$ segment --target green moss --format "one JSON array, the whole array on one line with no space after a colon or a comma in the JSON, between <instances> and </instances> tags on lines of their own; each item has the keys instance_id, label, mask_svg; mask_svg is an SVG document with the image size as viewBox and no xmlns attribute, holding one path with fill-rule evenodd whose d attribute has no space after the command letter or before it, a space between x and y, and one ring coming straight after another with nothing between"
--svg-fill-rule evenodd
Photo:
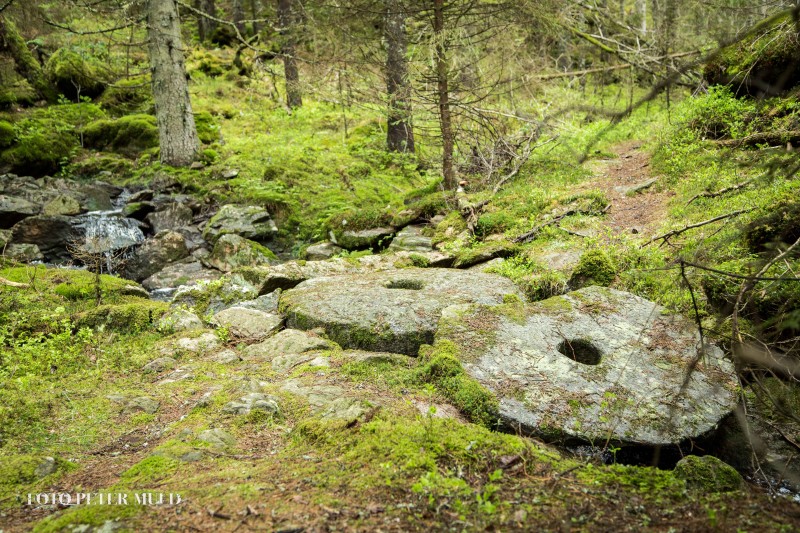
<instances>
[{"instance_id":1,"label":"green moss","mask_svg":"<svg viewBox=\"0 0 800 533\"><path fill-rule=\"evenodd\" d=\"M108 521L115 522L132 518L146 508L135 503L135 498L133 494L128 494L127 501L132 502L127 505L102 505L76 506L68 509L59 514L48 517L37 523L33 529L33 533L58 533L69 530L70 526L75 526L84 524L100 528Z\"/></svg>"},{"instance_id":2,"label":"green moss","mask_svg":"<svg viewBox=\"0 0 800 533\"><path fill-rule=\"evenodd\" d=\"M78 100L79 96L86 96L92 98L99 96L103 91L107 83L104 76L102 67L97 59L88 56L84 56L72 49L66 47L58 50L50 57L45 65L44 71L46 76L59 91L73 100Z\"/></svg>"},{"instance_id":3,"label":"green moss","mask_svg":"<svg viewBox=\"0 0 800 533\"><path fill-rule=\"evenodd\" d=\"M450 241L467 229L466 223L458 211L454 211L447 214L443 220L436 226L432 242L435 245Z\"/></svg>"},{"instance_id":4,"label":"green moss","mask_svg":"<svg viewBox=\"0 0 800 533\"><path fill-rule=\"evenodd\" d=\"M414 374L417 381L432 384L473 422L491 428L497 424L498 402L494 395L465 373L458 356L458 349L455 344L449 341L439 341L433 347L416 370Z\"/></svg>"},{"instance_id":5,"label":"green moss","mask_svg":"<svg viewBox=\"0 0 800 533\"><path fill-rule=\"evenodd\" d=\"M148 75L132 77L120 80L109 86L99 99L98 102L114 116L121 116L134 113L148 113L152 111L153 105L150 77Z\"/></svg>"},{"instance_id":6,"label":"green moss","mask_svg":"<svg viewBox=\"0 0 800 533\"><path fill-rule=\"evenodd\" d=\"M732 467L713 456L686 456L675 467L674 474L676 478L685 481L689 489L700 491L706 494L718 492L728 492L740 490L745 486L742 476Z\"/></svg>"},{"instance_id":7,"label":"green moss","mask_svg":"<svg viewBox=\"0 0 800 533\"><path fill-rule=\"evenodd\" d=\"M41 130L23 133L18 135L18 143L0 154L0 162L10 166L12 171L20 174L37 175L54 174L65 164L79 145L77 140L69 131L60 131L61 124L51 121L40 121Z\"/></svg>"},{"instance_id":8,"label":"green moss","mask_svg":"<svg viewBox=\"0 0 800 533\"><path fill-rule=\"evenodd\" d=\"M0 149L6 148L10 146L15 142L16 136L16 132L12 124L4 120L0 120Z\"/></svg>"},{"instance_id":9,"label":"green moss","mask_svg":"<svg viewBox=\"0 0 800 533\"><path fill-rule=\"evenodd\" d=\"M100 150L108 150L132 156L136 155L141 151L158 146L159 135L155 117L148 115L128 115L115 120L111 119L100 120L90 123L84 128L83 133L86 146Z\"/></svg>"},{"instance_id":10,"label":"green moss","mask_svg":"<svg viewBox=\"0 0 800 533\"><path fill-rule=\"evenodd\" d=\"M147 457L124 472L120 475L119 485L123 487L134 488L146 488L157 482L173 475L177 470L180 464L177 460L166 457L162 455L152 455Z\"/></svg>"},{"instance_id":11,"label":"green moss","mask_svg":"<svg viewBox=\"0 0 800 533\"><path fill-rule=\"evenodd\" d=\"M54 286L53 291L57 294L69 300L93 300L96 296L96 278L94 274L84 271L75 271L78 273L72 273L63 281ZM99 279L102 298L107 298L113 295L123 295L127 293L131 287L135 288L140 286L136 283L119 277L102 274Z\"/></svg>"},{"instance_id":12,"label":"green moss","mask_svg":"<svg viewBox=\"0 0 800 533\"><path fill-rule=\"evenodd\" d=\"M391 223L391 215L382 209L374 208L367 208L365 209L359 209L343 211L331 217L328 222L328 227L335 233L341 234L344 231L358 231L387 226Z\"/></svg>"},{"instance_id":13,"label":"green moss","mask_svg":"<svg viewBox=\"0 0 800 533\"><path fill-rule=\"evenodd\" d=\"M616 276L616 267L605 251L597 249L588 251L582 255L574 271L570 280L570 286L574 288L579 288L591 285L609 286L614 280Z\"/></svg>"},{"instance_id":14,"label":"green moss","mask_svg":"<svg viewBox=\"0 0 800 533\"><path fill-rule=\"evenodd\" d=\"M113 305L102 305L79 316L77 322L80 327L101 328L124 332L137 332L152 328L161 316L166 313L169 307L168 303L144 300L136 303Z\"/></svg>"},{"instance_id":15,"label":"green moss","mask_svg":"<svg viewBox=\"0 0 800 533\"><path fill-rule=\"evenodd\" d=\"M200 141L205 144L210 144L219 140L220 138L220 129L213 116L208 112L199 112L194 115L197 132Z\"/></svg>"}]
</instances>

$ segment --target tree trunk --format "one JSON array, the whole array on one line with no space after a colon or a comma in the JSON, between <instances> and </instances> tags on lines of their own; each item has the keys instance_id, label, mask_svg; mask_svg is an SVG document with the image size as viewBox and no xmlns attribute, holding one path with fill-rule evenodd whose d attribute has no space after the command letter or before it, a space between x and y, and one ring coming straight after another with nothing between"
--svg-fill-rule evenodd
<instances>
[{"instance_id":1,"label":"tree trunk","mask_svg":"<svg viewBox=\"0 0 800 533\"><path fill-rule=\"evenodd\" d=\"M0 48L8 51L14 61L15 69L20 76L27 80L40 97L51 102L57 100L57 94L54 88L46 79L40 65L28 48L26 43L12 21L0 15Z\"/></svg>"},{"instance_id":2,"label":"tree trunk","mask_svg":"<svg viewBox=\"0 0 800 533\"><path fill-rule=\"evenodd\" d=\"M635 8L637 14L639 18L639 23L643 34L646 34L648 29L647 20L647 0L636 0Z\"/></svg>"},{"instance_id":3,"label":"tree trunk","mask_svg":"<svg viewBox=\"0 0 800 533\"><path fill-rule=\"evenodd\" d=\"M437 86L437 95L441 133L443 146L442 160L444 184L445 188L453 190L457 188L457 180L453 161L454 155L454 136L452 126L452 120L449 96L449 70L447 61L444 29L444 0L434 0L434 31Z\"/></svg>"},{"instance_id":4,"label":"tree trunk","mask_svg":"<svg viewBox=\"0 0 800 533\"><path fill-rule=\"evenodd\" d=\"M232 11L233 21L234 25L242 36L244 37L246 32L246 28L244 22L244 12L242 4L242 0L232 0Z\"/></svg>"},{"instance_id":5,"label":"tree trunk","mask_svg":"<svg viewBox=\"0 0 800 533\"><path fill-rule=\"evenodd\" d=\"M251 19L253 19L252 26L252 31L254 35L258 34L260 30L259 22L255 22L260 18L260 4L259 0L250 0L250 3Z\"/></svg>"},{"instance_id":6,"label":"tree trunk","mask_svg":"<svg viewBox=\"0 0 800 533\"><path fill-rule=\"evenodd\" d=\"M200 147L189 95L177 8L175 0L149 0L147 16L148 46L152 75L152 84L159 135L161 162L173 166L186 166L192 163Z\"/></svg>"},{"instance_id":7,"label":"tree trunk","mask_svg":"<svg viewBox=\"0 0 800 533\"><path fill-rule=\"evenodd\" d=\"M296 14L293 0L278 0L277 18L280 29L279 33L282 37L281 44L281 55L283 59L286 83L286 103L289 108L302 107L302 96L296 54L297 45L296 40L296 27L298 18Z\"/></svg>"},{"instance_id":8,"label":"tree trunk","mask_svg":"<svg viewBox=\"0 0 800 533\"><path fill-rule=\"evenodd\" d=\"M202 15L196 14L198 35L198 39L201 44L207 41L206 19ZM193 5L194 8L199 11L203 11L202 0L194 0Z\"/></svg>"},{"instance_id":9,"label":"tree trunk","mask_svg":"<svg viewBox=\"0 0 800 533\"><path fill-rule=\"evenodd\" d=\"M212 38L213 34L217 28L217 22L201 15L198 15L198 27L199 37L201 42L206 42ZM199 10L213 17L216 17L216 11L215 0L196 0Z\"/></svg>"},{"instance_id":10,"label":"tree trunk","mask_svg":"<svg viewBox=\"0 0 800 533\"><path fill-rule=\"evenodd\" d=\"M398 0L386 0L386 16L384 24L384 36L386 41L387 51L386 71L388 103L387 144L389 151L414 153L415 149L413 130L411 124L411 105L410 101L411 93L408 77L406 22L406 16Z\"/></svg>"}]
</instances>

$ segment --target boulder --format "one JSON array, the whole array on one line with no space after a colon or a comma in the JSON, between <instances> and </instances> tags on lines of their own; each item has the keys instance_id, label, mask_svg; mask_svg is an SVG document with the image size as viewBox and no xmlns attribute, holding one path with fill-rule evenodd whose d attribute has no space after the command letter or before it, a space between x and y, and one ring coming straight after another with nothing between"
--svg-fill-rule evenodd
<instances>
[{"instance_id":1,"label":"boulder","mask_svg":"<svg viewBox=\"0 0 800 533\"><path fill-rule=\"evenodd\" d=\"M277 398L261 393L254 392L244 396L238 401L229 402L221 409L224 413L240 415L247 414L255 410L259 410L272 415L279 415L279 404Z\"/></svg>"},{"instance_id":2,"label":"boulder","mask_svg":"<svg viewBox=\"0 0 800 533\"><path fill-rule=\"evenodd\" d=\"M331 231L330 234L331 241L336 245L348 250L355 250L374 249L380 247L384 247L395 233L394 227L379 227L370 229L358 230Z\"/></svg>"},{"instance_id":3,"label":"boulder","mask_svg":"<svg viewBox=\"0 0 800 533\"><path fill-rule=\"evenodd\" d=\"M279 315L258 310L239 307L230 307L219 312L214 315L211 321L215 326L227 328L230 334L235 337L247 339L260 340L273 334L279 330L283 324L283 317Z\"/></svg>"},{"instance_id":4,"label":"boulder","mask_svg":"<svg viewBox=\"0 0 800 533\"><path fill-rule=\"evenodd\" d=\"M177 340L176 345L178 349L201 355L216 349L222 344L215 334L211 332L207 332L195 337L186 337Z\"/></svg>"},{"instance_id":5,"label":"boulder","mask_svg":"<svg viewBox=\"0 0 800 533\"><path fill-rule=\"evenodd\" d=\"M224 234L235 234L245 238L259 242L263 242L271 240L277 232L277 228L268 211L262 207L254 206L239 206L230 204L222 206L216 214L209 220L204 229L203 236L208 242L214 242Z\"/></svg>"},{"instance_id":6,"label":"boulder","mask_svg":"<svg viewBox=\"0 0 800 533\"><path fill-rule=\"evenodd\" d=\"M210 256L203 261L206 265L224 272L229 272L237 268L251 266L268 265L278 260L275 254L266 247L258 243L233 234L227 234L221 236L216 242Z\"/></svg>"},{"instance_id":7,"label":"boulder","mask_svg":"<svg viewBox=\"0 0 800 533\"><path fill-rule=\"evenodd\" d=\"M280 332L268 339L260 343L249 346L244 350L243 355L247 358L257 358L270 361L277 357L294 354L300 354L313 351L328 350L333 348L333 344L329 341L311 333L294 329L287 329Z\"/></svg>"},{"instance_id":8,"label":"boulder","mask_svg":"<svg viewBox=\"0 0 800 533\"><path fill-rule=\"evenodd\" d=\"M36 244L47 261L65 261L72 258L66 248L78 242L80 232L73 226L71 218L64 216L49 216L39 215L26 218L15 224L12 230L12 242L16 244Z\"/></svg>"},{"instance_id":9,"label":"boulder","mask_svg":"<svg viewBox=\"0 0 800 533\"><path fill-rule=\"evenodd\" d=\"M144 221L147 216L155 211L156 208L154 203L147 201L140 202L132 202L127 204L123 207L121 212L123 216L133 218L137 220Z\"/></svg>"},{"instance_id":10,"label":"boulder","mask_svg":"<svg viewBox=\"0 0 800 533\"><path fill-rule=\"evenodd\" d=\"M201 441L209 444L215 447L223 448L235 444L236 440L233 436L221 429L217 428L215 429L211 429L200 432L197 438Z\"/></svg>"},{"instance_id":11,"label":"boulder","mask_svg":"<svg viewBox=\"0 0 800 533\"><path fill-rule=\"evenodd\" d=\"M182 234L168 229L155 235L155 237L147 240L137 248L131 258L127 260L124 270L126 278L141 281L146 279L160 271L169 264L187 257L189 253Z\"/></svg>"},{"instance_id":12,"label":"boulder","mask_svg":"<svg viewBox=\"0 0 800 533\"><path fill-rule=\"evenodd\" d=\"M188 257L187 259L168 264L162 269L143 280L141 285L149 291L164 289L175 288L185 285L189 286L197 284L201 282L211 282L219 279L223 274L217 270L207 268L198 261Z\"/></svg>"},{"instance_id":13,"label":"boulder","mask_svg":"<svg viewBox=\"0 0 800 533\"><path fill-rule=\"evenodd\" d=\"M37 245L33 244L9 244L2 251L2 255L7 258L20 262L29 263L36 261L43 261L44 257Z\"/></svg>"},{"instance_id":14,"label":"boulder","mask_svg":"<svg viewBox=\"0 0 800 533\"><path fill-rule=\"evenodd\" d=\"M442 310L451 305L463 303L500 304L509 296L522 297L519 290L509 279L490 274L443 269L428 269L409 268L392 271L309 279L281 296L281 307L287 314L287 326L299 329L324 328L330 338L344 347L416 355L420 345L432 343Z\"/></svg>"},{"instance_id":15,"label":"boulder","mask_svg":"<svg viewBox=\"0 0 800 533\"><path fill-rule=\"evenodd\" d=\"M0 228L5 229L13 227L18 222L28 217L39 214L40 209L38 205L25 199L11 196L0 195Z\"/></svg>"},{"instance_id":16,"label":"boulder","mask_svg":"<svg viewBox=\"0 0 800 533\"><path fill-rule=\"evenodd\" d=\"M177 365L177 361L170 357L160 357L148 363L142 367L142 371L146 373L160 373L166 370L173 369Z\"/></svg>"},{"instance_id":17,"label":"boulder","mask_svg":"<svg viewBox=\"0 0 800 533\"><path fill-rule=\"evenodd\" d=\"M687 488L700 491L705 494L737 491L745 487L743 478L733 467L712 456L699 456L689 455L680 460L676 465L674 471L675 477L686 482Z\"/></svg>"},{"instance_id":18,"label":"boulder","mask_svg":"<svg viewBox=\"0 0 800 533\"><path fill-rule=\"evenodd\" d=\"M158 325L160 330L179 332L180 331L187 331L199 329L203 329L204 325L201 319L194 313L188 310L179 308L173 308L159 320Z\"/></svg>"},{"instance_id":19,"label":"boulder","mask_svg":"<svg viewBox=\"0 0 800 533\"><path fill-rule=\"evenodd\" d=\"M172 301L173 306L184 305L194 310L199 316L204 316L208 313L215 314L225 309L236 306L238 303L251 300L258 296L255 288L242 280L234 280L225 278L212 282L199 282L195 285L179 287L174 293Z\"/></svg>"},{"instance_id":20,"label":"boulder","mask_svg":"<svg viewBox=\"0 0 800 533\"><path fill-rule=\"evenodd\" d=\"M310 246L305 250L305 259L307 260L316 261L329 259L339 254L344 251L344 249L328 241L322 241L324 242L317 243Z\"/></svg>"},{"instance_id":21,"label":"boulder","mask_svg":"<svg viewBox=\"0 0 800 533\"><path fill-rule=\"evenodd\" d=\"M404 228L396 235L388 249L391 251L400 251L423 252L431 251L433 249L432 238L423 235L423 230L426 226L412 225Z\"/></svg>"},{"instance_id":22,"label":"boulder","mask_svg":"<svg viewBox=\"0 0 800 533\"><path fill-rule=\"evenodd\" d=\"M73 216L80 214L82 211L80 204L76 199L70 196L60 195L54 198L45 204L42 209L42 214L50 216L56 215Z\"/></svg>"},{"instance_id":23,"label":"boulder","mask_svg":"<svg viewBox=\"0 0 800 533\"><path fill-rule=\"evenodd\" d=\"M375 407L362 400L348 396L348 391L336 385L322 384L307 385L296 379L291 379L284 382L281 389L286 392L305 399L310 405L312 414L320 416L322 419L343 421L349 424L356 421Z\"/></svg>"},{"instance_id":24,"label":"boulder","mask_svg":"<svg viewBox=\"0 0 800 533\"><path fill-rule=\"evenodd\" d=\"M435 340L458 356L467 374L498 396L500 419L513 429L552 441L614 442L629 445L657 446L678 444L682 441L707 435L736 405L737 382L733 367L718 348L708 345L683 389L684 379L698 352L699 336L692 321L667 313L659 305L628 293L597 287L591 287L529 305L518 302L495 307L478 305L449 307L443 314Z\"/></svg>"},{"instance_id":25,"label":"boulder","mask_svg":"<svg viewBox=\"0 0 800 533\"><path fill-rule=\"evenodd\" d=\"M157 209L157 210L150 213L145 217L145 222L149 224L155 233L167 230L174 230L191 224L193 215L192 210L188 207L182 204L176 203L171 203Z\"/></svg>"}]
</instances>

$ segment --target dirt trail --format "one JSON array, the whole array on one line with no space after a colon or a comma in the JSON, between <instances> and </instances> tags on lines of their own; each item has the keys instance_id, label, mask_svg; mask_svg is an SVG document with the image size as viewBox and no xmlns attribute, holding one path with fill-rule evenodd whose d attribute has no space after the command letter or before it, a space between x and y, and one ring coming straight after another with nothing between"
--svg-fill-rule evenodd
<instances>
[{"instance_id":1,"label":"dirt trail","mask_svg":"<svg viewBox=\"0 0 800 533\"><path fill-rule=\"evenodd\" d=\"M586 184L586 188L598 189L604 192L611 203L604 224L616 235L628 233L651 233L660 222L664 219L668 201L675 193L668 191L658 191L659 184L656 176L651 174L650 155L641 150L641 142L629 141L615 146L614 152L618 155L618 159L593 161L591 167L597 177Z\"/></svg>"}]
</instances>

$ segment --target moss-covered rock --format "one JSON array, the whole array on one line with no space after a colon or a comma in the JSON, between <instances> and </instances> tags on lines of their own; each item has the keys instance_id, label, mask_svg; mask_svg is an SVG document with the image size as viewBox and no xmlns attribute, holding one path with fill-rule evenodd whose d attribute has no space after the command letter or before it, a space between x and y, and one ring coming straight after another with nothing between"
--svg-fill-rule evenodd
<instances>
[{"instance_id":1,"label":"moss-covered rock","mask_svg":"<svg viewBox=\"0 0 800 533\"><path fill-rule=\"evenodd\" d=\"M674 472L675 477L685 481L688 488L706 493L731 492L744 488L744 482L742 477L734 468L713 456L689 456L684 458L677 463Z\"/></svg>"},{"instance_id":2,"label":"moss-covered rock","mask_svg":"<svg viewBox=\"0 0 800 533\"><path fill-rule=\"evenodd\" d=\"M238 268L272 264L278 260L275 254L268 248L256 242L231 234L221 236L215 244L212 253L204 262L209 266L228 273Z\"/></svg>"},{"instance_id":3,"label":"moss-covered rock","mask_svg":"<svg viewBox=\"0 0 800 533\"><path fill-rule=\"evenodd\" d=\"M58 50L50 57L45 65L45 73L47 77L57 88L61 93L74 100L78 100L79 96L86 96L92 98L99 96L104 90L107 84L102 68L97 59L83 56L74 50L65 47Z\"/></svg>"},{"instance_id":4,"label":"moss-covered rock","mask_svg":"<svg viewBox=\"0 0 800 533\"><path fill-rule=\"evenodd\" d=\"M588 251L582 255L573 273L569 283L571 287L576 289L591 285L608 286L613 282L616 276L616 268L610 257L602 250L597 249Z\"/></svg>"},{"instance_id":5,"label":"moss-covered rock","mask_svg":"<svg viewBox=\"0 0 800 533\"><path fill-rule=\"evenodd\" d=\"M55 121L42 121L42 126L51 125L51 129L19 134L18 143L0 154L0 161L4 164L9 166L12 172L37 176L56 173L69 159L79 147L78 141L71 133L60 130L61 124Z\"/></svg>"},{"instance_id":6,"label":"moss-covered rock","mask_svg":"<svg viewBox=\"0 0 800 533\"><path fill-rule=\"evenodd\" d=\"M98 101L111 115L118 116L140 113L149 113L153 105L153 99L151 85L149 76L137 76L117 81L108 87Z\"/></svg>"},{"instance_id":7,"label":"moss-covered rock","mask_svg":"<svg viewBox=\"0 0 800 533\"><path fill-rule=\"evenodd\" d=\"M139 114L125 116L118 119L111 119L99 120L91 123L84 128L83 133L86 146L100 150L108 150L131 156L136 155L140 152L158 146L158 130L155 117L149 115Z\"/></svg>"},{"instance_id":8,"label":"moss-covered rock","mask_svg":"<svg viewBox=\"0 0 800 533\"><path fill-rule=\"evenodd\" d=\"M159 320L168 310L168 306L165 302L149 301L138 301L134 303L102 305L83 314L78 317L76 323L78 327L102 328L122 332L140 332L155 327Z\"/></svg>"}]
</instances>

